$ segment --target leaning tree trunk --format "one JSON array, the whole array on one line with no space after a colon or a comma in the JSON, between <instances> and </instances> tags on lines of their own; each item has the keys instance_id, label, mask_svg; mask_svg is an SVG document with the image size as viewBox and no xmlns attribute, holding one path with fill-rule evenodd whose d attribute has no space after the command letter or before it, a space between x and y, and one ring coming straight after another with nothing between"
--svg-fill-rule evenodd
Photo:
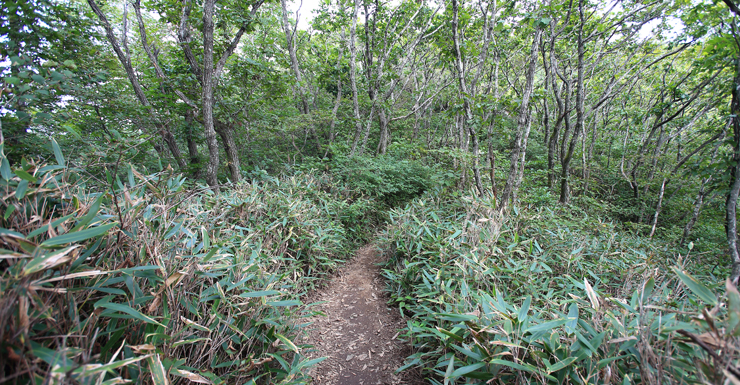
<instances>
[{"instance_id":1,"label":"leaning tree trunk","mask_svg":"<svg viewBox=\"0 0 740 385\"><path fill-rule=\"evenodd\" d=\"M707 178L702 181L702 184L695 200L694 207L692 211L692 215L688 222L685 225L679 245L684 245L689 237L698 218L701 212L707 193L706 189L706 185L712 178Z\"/></svg>"},{"instance_id":2,"label":"leaning tree trunk","mask_svg":"<svg viewBox=\"0 0 740 385\"><path fill-rule=\"evenodd\" d=\"M182 157L180 150L174 137L168 127L158 119L158 115L148 100L141 86L128 56L119 46L118 41L108 20L97 4L94 0L88 0L88 3L93 11L97 16L106 32L106 36L124 69L131 84L137 98L144 107L147 108L148 112L153 118L157 132L162 138L167 145L180 169L188 167Z\"/></svg>"}]
</instances>

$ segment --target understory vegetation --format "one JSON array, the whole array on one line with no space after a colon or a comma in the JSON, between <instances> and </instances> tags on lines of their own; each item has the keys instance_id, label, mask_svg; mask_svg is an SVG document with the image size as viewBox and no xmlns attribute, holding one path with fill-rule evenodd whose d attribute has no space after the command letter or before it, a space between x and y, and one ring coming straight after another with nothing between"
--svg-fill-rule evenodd
<instances>
[{"instance_id":1,"label":"understory vegetation","mask_svg":"<svg viewBox=\"0 0 740 385\"><path fill-rule=\"evenodd\" d=\"M620 230L614 223L591 215L575 206L520 209L507 217L500 216L491 198L435 192L420 197L402 209L393 210L382 240L389 258L384 275L388 279L393 301L408 319L407 335L416 350L404 367L422 367L433 383L554 383L720 383L735 375L722 368L734 368L740 358L737 346L740 329L740 296L733 284L724 285L727 267L713 268L710 256L692 254L693 244L678 249L664 242L651 240Z\"/></svg>"},{"instance_id":2,"label":"understory vegetation","mask_svg":"<svg viewBox=\"0 0 740 385\"><path fill-rule=\"evenodd\" d=\"M170 170L144 175L129 165L124 175L108 174L107 184L99 185L81 170L68 167L55 143L57 164L26 163L11 172L6 157L2 157L2 192L6 206L0 224L2 276L0 333L4 369L16 374L10 380L23 383L68 382L117 384L126 380L165 383L179 377L198 383L306 383L305 368L316 362L306 361L293 341L311 308L303 306L299 297L349 256L354 242L340 222L359 215L321 190L326 182L311 174L241 183L220 194L187 186L186 179Z\"/></svg>"}]
</instances>

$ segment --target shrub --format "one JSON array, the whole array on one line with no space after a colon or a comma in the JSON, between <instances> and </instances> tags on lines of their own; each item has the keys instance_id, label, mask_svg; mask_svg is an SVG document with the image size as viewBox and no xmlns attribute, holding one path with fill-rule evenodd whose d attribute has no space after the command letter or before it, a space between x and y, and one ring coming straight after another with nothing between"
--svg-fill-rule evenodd
<instances>
[{"instance_id":1,"label":"shrub","mask_svg":"<svg viewBox=\"0 0 740 385\"><path fill-rule=\"evenodd\" d=\"M409 318L407 332L416 350L404 367L421 367L434 384L482 382L493 383L656 383L723 382L738 363L737 337L740 333L740 304L733 285L728 284L726 299L715 297L716 286L705 287L696 276L706 275L700 270L689 274L687 258L663 257L659 243L618 232L614 225L569 209L518 211L510 218L499 217L489 200L469 196L455 201L432 193L414 200L408 207L390 212L390 224L383 241L392 257L384 274L390 281L392 299Z\"/></svg>"},{"instance_id":2,"label":"shrub","mask_svg":"<svg viewBox=\"0 0 740 385\"><path fill-rule=\"evenodd\" d=\"M315 180L311 175L256 184L242 184L221 194L210 194L207 189L185 191L183 177L170 171L144 176L129 166L122 181L116 173L108 174L108 189L91 190L73 176L82 170L68 169L59 148L54 144L57 163L49 166L25 161L20 169L11 170L0 146L0 188L4 197L0 234L0 372L5 379L21 382L120 383L128 381L163 384L181 377L197 383L306 383L306 368L318 361L304 361L302 348L292 342L300 327L300 318L311 314L300 304L300 295L308 285L346 255L344 229L329 216L327 206L305 198Z\"/></svg>"}]
</instances>

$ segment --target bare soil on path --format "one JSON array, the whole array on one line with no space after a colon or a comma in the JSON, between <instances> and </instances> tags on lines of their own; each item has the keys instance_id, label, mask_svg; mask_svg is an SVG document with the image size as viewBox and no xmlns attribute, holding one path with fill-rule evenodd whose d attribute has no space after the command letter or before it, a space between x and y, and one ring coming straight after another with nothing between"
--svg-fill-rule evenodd
<instances>
[{"instance_id":1,"label":"bare soil on path","mask_svg":"<svg viewBox=\"0 0 740 385\"><path fill-rule=\"evenodd\" d=\"M400 331L405 325L397 310L389 308L387 293L383 290L385 283L381 277L378 263L382 262L381 254L374 245L368 245L358 251L356 257L340 270L339 274L323 289L311 295L311 302L326 301L313 309L323 312L324 316L314 316L309 321L313 322L304 342L314 346L315 350L309 353L309 358L328 357L312 368L310 373L314 384L331 385L420 384L425 383L413 372L394 373L411 353L407 344L399 338Z\"/></svg>"}]
</instances>

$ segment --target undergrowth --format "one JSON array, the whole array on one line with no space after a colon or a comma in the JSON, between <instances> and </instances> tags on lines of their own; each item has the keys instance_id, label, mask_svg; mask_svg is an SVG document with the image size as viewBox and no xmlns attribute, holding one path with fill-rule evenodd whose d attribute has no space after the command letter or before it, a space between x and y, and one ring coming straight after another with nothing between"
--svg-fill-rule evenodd
<instances>
[{"instance_id":1,"label":"undergrowth","mask_svg":"<svg viewBox=\"0 0 740 385\"><path fill-rule=\"evenodd\" d=\"M305 361L302 347L293 342L301 327L302 318L312 315L310 307L301 306L300 295L348 255L351 243L341 222L342 213L329 195L322 191L320 178L312 174L240 184L218 195L203 189L184 189L185 178L168 170L144 176L131 166L123 167L122 179L112 170L106 171L107 181L88 187L75 169L69 167L55 142L56 164L46 165L27 161L12 171L0 147L0 188L3 198L0 225L0 382L102 384L127 383L187 383L294 384L307 382L306 369L320 360Z\"/></svg>"},{"instance_id":2,"label":"undergrowth","mask_svg":"<svg viewBox=\"0 0 740 385\"><path fill-rule=\"evenodd\" d=\"M381 242L391 257L383 273L390 282L392 299L409 319L406 332L416 351L402 368L421 367L431 384L478 383L576 383L580 384L641 383L722 383L740 378L735 368L739 362L740 297L734 285L704 284L700 282L720 282L688 248L676 255L666 245L619 231L616 225L600 220L574 208L514 210L506 217L499 215L490 199L433 192L391 212L389 226Z\"/></svg>"}]
</instances>

